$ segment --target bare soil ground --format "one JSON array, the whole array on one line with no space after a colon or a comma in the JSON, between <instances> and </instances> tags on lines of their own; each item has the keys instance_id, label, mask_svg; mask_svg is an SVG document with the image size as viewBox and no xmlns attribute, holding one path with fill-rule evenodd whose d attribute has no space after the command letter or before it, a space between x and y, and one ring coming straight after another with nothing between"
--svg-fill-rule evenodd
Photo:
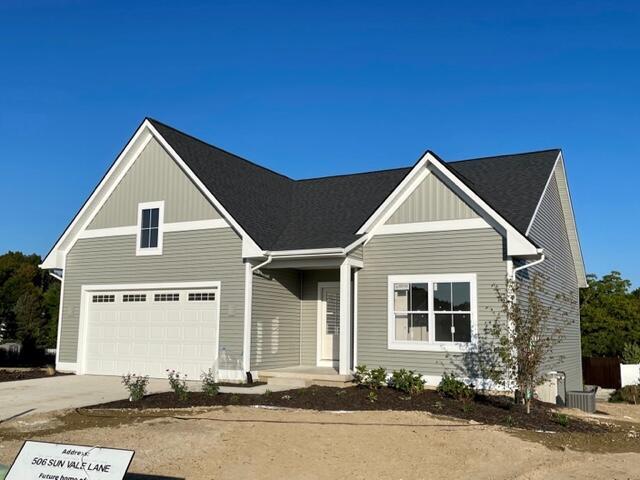
<instances>
[{"instance_id":1,"label":"bare soil ground","mask_svg":"<svg viewBox=\"0 0 640 480\"><path fill-rule=\"evenodd\" d=\"M293 478L297 479L376 478L410 479L429 478L531 479L564 478L597 479L605 478L640 479L640 437L628 442L594 433L539 433L440 417L426 412L404 411L378 411L338 412L229 406L172 410L78 410L24 417L0 426L0 463L11 463L24 439L34 439L135 449L136 453L130 471L151 476L129 478L155 478L182 479ZM611 423L626 422L625 435L640 428L640 424L629 421L639 417L640 407L602 404L602 413L590 421ZM566 440L572 437L581 438L580 450L574 449Z\"/></svg>"}]
</instances>

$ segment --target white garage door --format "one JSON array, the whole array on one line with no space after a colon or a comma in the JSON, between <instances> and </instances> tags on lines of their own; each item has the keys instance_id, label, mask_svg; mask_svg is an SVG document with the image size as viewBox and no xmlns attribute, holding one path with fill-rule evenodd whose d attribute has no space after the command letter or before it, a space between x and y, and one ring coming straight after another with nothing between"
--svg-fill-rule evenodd
<instances>
[{"instance_id":1,"label":"white garage door","mask_svg":"<svg viewBox=\"0 0 640 480\"><path fill-rule=\"evenodd\" d=\"M218 318L218 290L206 289L103 291L97 292L88 292L88 320L86 324L85 372L89 374L121 375L129 372L159 378L166 378L166 369L174 369L187 374L189 379L198 380L201 372L212 367L217 352Z\"/></svg>"}]
</instances>

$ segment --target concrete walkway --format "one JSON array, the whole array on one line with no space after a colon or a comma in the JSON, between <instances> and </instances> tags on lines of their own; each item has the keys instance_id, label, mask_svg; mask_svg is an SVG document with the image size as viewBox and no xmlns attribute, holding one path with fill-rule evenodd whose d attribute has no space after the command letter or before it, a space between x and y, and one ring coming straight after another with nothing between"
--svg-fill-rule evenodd
<instances>
[{"instance_id":1,"label":"concrete walkway","mask_svg":"<svg viewBox=\"0 0 640 480\"><path fill-rule=\"evenodd\" d=\"M106 402L124 399L128 397L128 393L121 384L121 378L114 376L69 375L0 383L0 423L17 416L27 415L33 413L80 407ZM252 387L221 387L220 391L226 393L251 393L262 394L266 389L266 385ZM148 393L157 393L169 390L168 381L163 379L150 379L148 387ZM200 387L199 382L189 382L190 390L197 391ZM269 386L274 391L279 389Z\"/></svg>"}]
</instances>

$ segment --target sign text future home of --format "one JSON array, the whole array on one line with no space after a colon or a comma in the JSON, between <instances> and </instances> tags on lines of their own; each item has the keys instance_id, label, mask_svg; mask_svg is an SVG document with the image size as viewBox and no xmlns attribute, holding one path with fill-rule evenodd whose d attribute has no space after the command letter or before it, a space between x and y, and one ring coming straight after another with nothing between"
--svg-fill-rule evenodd
<instances>
[{"instance_id":1,"label":"sign text future home of","mask_svg":"<svg viewBox=\"0 0 640 480\"><path fill-rule=\"evenodd\" d=\"M122 480L133 458L134 452L129 450L84 446L48 443L35 441L25 441L4 480Z\"/></svg>"}]
</instances>

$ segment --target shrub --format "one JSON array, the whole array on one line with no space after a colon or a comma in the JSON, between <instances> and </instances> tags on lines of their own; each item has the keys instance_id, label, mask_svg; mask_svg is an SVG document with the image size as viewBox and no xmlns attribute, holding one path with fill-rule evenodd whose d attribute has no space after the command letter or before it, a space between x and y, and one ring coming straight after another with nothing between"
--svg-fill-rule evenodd
<instances>
[{"instance_id":1,"label":"shrub","mask_svg":"<svg viewBox=\"0 0 640 480\"><path fill-rule=\"evenodd\" d=\"M569 424L569 419L568 415L560 413L554 413L552 417L552 421L566 428Z\"/></svg>"},{"instance_id":2,"label":"shrub","mask_svg":"<svg viewBox=\"0 0 640 480\"><path fill-rule=\"evenodd\" d=\"M640 364L640 344L626 343L623 348L623 364Z\"/></svg>"},{"instance_id":3,"label":"shrub","mask_svg":"<svg viewBox=\"0 0 640 480\"><path fill-rule=\"evenodd\" d=\"M411 370L402 369L397 371L393 371L389 384L394 388L410 395L416 394L424 390L424 380L422 379L422 375Z\"/></svg>"},{"instance_id":4,"label":"shrub","mask_svg":"<svg viewBox=\"0 0 640 480\"><path fill-rule=\"evenodd\" d=\"M364 386L371 389L376 389L386 384L386 379L387 373L385 368L381 367L369 370L365 365L360 365L356 367L356 372L354 375L355 382L360 386Z\"/></svg>"},{"instance_id":5,"label":"shrub","mask_svg":"<svg viewBox=\"0 0 640 480\"><path fill-rule=\"evenodd\" d=\"M121 382L128 391L129 393L129 401L138 401L142 399L147 392L147 387L149 380L149 376L140 376L129 373L122 376Z\"/></svg>"},{"instance_id":6,"label":"shrub","mask_svg":"<svg viewBox=\"0 0 640 480\"><path fill-rule=\"evenodd\" d=\"M219 387L216 382L215 378L215 374L214 370L210 368L207 372L202 372L201 374L202 388L202 392L208 396L216 396L219 392Z\"/></svg>"},{"instance_id":7,"label":"shrub","mask_svg":"<svg viewBox=\"0 0 640 480\"><path fill-rule=\"evenodd\" d=\"M632 404L637 404L640 400L640 385L629 385L617 390L610 395L609 401L614 403L624 402Z\"/></svg>"},{"instance_id":8,"label":"shrub","mask_svg":"<svg viewBox=\"0 0 640 480\"><path fill-rule=\"evenodd\" d=\"M186 401L188 397L189 391L186 381L187 375L185 374L181 374L175 370L171 369L167 369L167 374L170 387L176 395L180 401Z\"/></svg>"},{"instance_id":9,"label":"shrub","mask_svg":"<svg viewBox=\"0 0 640 480\"><path fill-rule=\"evenodd\" d=\"M368 395L368 400L372 403L376 402L378 397L377 396L377 392L376 394L375 390L371 390Z\"/></svg>"},{"instance_id":10,"label":"shrub","mask_svg":"<svg viewBox=\"0 0 640 480\"><path fill-rule=\"evenodd\" d=\"M455 377L454 373L445 373L442 378L442 379L437 388L438 392L445 396L453 398L457 400L468 400L474 396L474 392L473 388Z\"/></svg>"}]
</instances>

